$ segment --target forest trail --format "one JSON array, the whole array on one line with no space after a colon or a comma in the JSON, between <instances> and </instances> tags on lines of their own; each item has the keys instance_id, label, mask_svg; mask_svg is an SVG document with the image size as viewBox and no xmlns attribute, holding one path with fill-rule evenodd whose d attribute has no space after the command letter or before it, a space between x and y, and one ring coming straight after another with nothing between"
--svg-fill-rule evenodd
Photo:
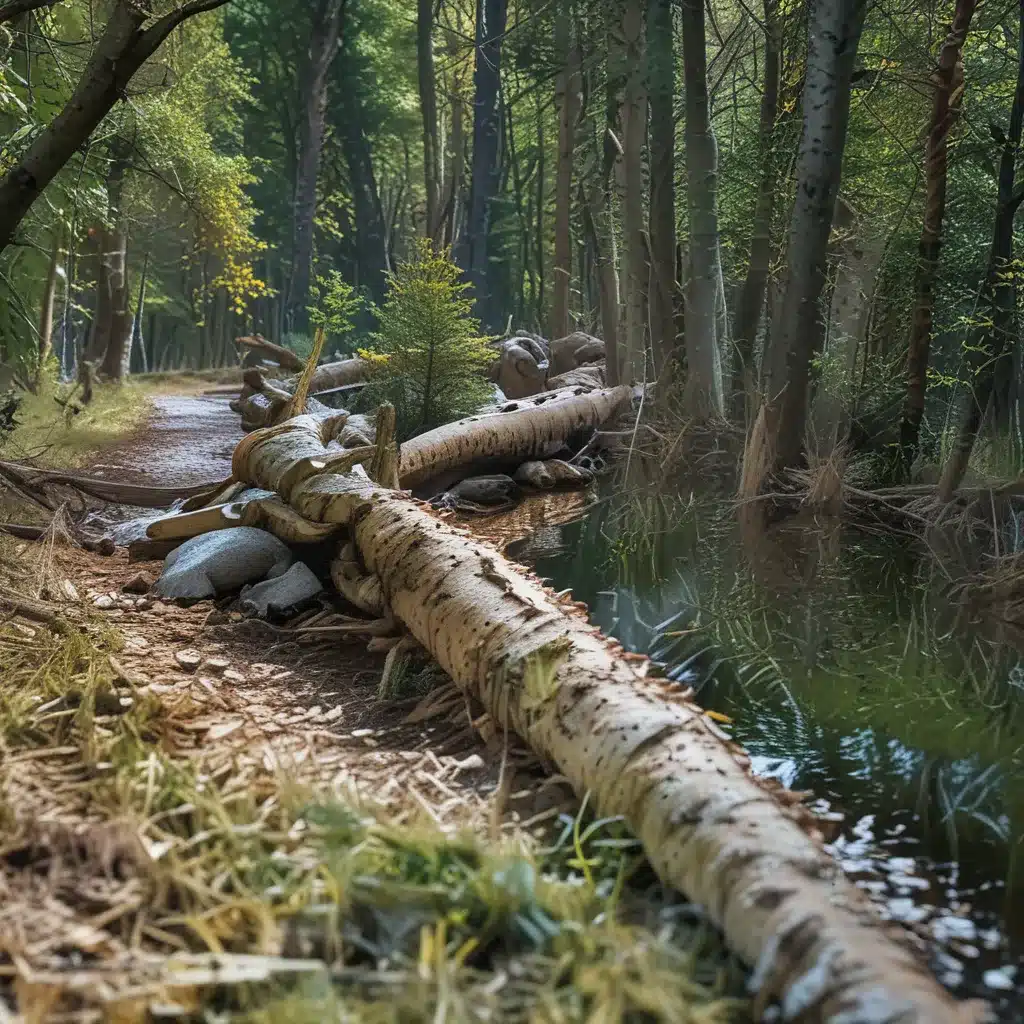
<instances>
[{"instance_id":1,"label":"forest trail","mask_svg":"<svg viewBox=\"0 0 1024 1024\"><path fill-rule=\"evenodd\" d=\"M116 446L105 451L87 468L90 474L135 484L148 483L163 486L184 485L225 478L231 474L231 455L242 434L237 415L230 410L227 398L180 394L152 396L153 412L140 431Z\"/></svg>"}]
</instances>

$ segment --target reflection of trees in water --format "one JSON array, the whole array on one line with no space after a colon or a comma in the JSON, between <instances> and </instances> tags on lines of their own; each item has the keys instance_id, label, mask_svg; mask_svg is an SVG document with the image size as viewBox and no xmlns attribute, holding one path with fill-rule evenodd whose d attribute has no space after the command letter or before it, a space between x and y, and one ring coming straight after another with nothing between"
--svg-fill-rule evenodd
<instances>
[{"instance_id":1,"label":"reflection of trees in water","mask_svg":"<svg viewBox=\"0 0 1024 1024\"><path fill-rule=\"evenodd\" d=\"M1007 780L1019 778L1022 745L1018 655L1005 645L952 631L921 566L921 552L905 541L851 534L808 517L774 526L750 515L735 517L699 505L694 499L660 495L635 495L598 504L585 522L559 528L564 551L538 563L539 572L589 604L595 622L632 649L651 650L676 680L701 688L702 703L736 716L736 735L753 753L776 759L798 788L811 788L850 809L869 807L890 819L919 813L917 833L937 856L954 858L967 844L994 871L1006 870L1006 843L1016 844L1024 832L1024 788Z\"/></svg>"}]
</instances>

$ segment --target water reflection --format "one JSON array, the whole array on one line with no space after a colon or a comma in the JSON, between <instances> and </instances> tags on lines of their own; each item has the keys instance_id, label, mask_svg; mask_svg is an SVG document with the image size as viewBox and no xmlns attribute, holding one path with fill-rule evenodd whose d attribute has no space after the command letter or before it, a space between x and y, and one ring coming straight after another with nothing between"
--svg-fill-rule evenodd
<instances>
[{"instance_id":1,"label":"water reflection","mask_svg":"<svg viewBox=\"0 0 1024 1024\"><path fill-rule=\"evenodd\" d=\"M1015 1020L1024 1006L1024 886L1018 866L1024 834L1024 720L1020 698L1024 662L1016 648L963 628L924 552L908 538L865 535L815 523L809 516L772 527L754 510L678 496L638 494L595 502L584 518L568 524L557 495L530 504L531 536L509 549L559 590L569 588L590 607L592 620L631 649L651 653L671 678L699 689L701 703L731 717L733 733L751 752L755 769L794 788L813 790L822 808L842 811L846 821L833 847L836 856L885 911L927 939L940 977L963 994L982 995L996 1003L1002 1019Z\"/></svg>"}]
</instances>

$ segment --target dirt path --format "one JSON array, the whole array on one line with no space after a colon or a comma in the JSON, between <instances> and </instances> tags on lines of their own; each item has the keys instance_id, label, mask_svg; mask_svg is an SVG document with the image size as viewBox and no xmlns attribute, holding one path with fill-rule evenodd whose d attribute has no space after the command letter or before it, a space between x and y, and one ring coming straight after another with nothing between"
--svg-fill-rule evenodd
<instances>
[{"instance_id":1,"label":"dirt path","mask_svg":"<svg viewBox=\"0 0 1024 1024\"><path fill-rule=\"evenodd\" d=\"M152 398L154 413L141 431L121 444L104 452L88 471L92 474L134 483L149 483L166 485L187 484L226 478L231 473L231 455L242 434L238 416L229 408L228 397L157 395Z\"/></svg>"}]
</instances>

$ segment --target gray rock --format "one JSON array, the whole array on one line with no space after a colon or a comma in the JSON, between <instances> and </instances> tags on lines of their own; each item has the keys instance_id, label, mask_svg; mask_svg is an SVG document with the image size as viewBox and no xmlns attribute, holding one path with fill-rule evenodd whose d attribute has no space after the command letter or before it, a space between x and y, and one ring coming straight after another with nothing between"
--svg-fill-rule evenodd
<instances>
[{"instance_id":1,"label":"gray rock","mask_svg":"<svg viewBox=\"0 0 1024 1024\"><path fill-rule=\"evenodd\" d=\"M510 501L518 500L522 496L521 487L508 475L492 475L466 478L449 489L448 493L457 499L481 505L493 506L502 505Z\"/></svg>"},{"instance_id":2,"label":"gray rock","mask_svg":"<svg viewBox=\"0 0 1024 1024\"><path fill-rule=\"evenodd\" d=\"M323 591L322 584L312 571L302 562L296 562L285 574L273 579L269 579L243 590L240 606L245 611L255 614L261 618L266 618L272 615L281 615L296 609L314 598Z\"/></svg>"},{"instance_id":3,"label":"gray rock","mask_svg":"<svg viewBox=\"0 0 1024 1024\"><path fill-rule=\"evenodd\" d=\"M198 601L235 590L247 583L282 576L292 564L293 556L285 544L270 533L253 527L237 527L213 532L190 539L170 553L165 560L163 573L154 586L153 592L163 598Z\"/></svg>"}]
</instances>

